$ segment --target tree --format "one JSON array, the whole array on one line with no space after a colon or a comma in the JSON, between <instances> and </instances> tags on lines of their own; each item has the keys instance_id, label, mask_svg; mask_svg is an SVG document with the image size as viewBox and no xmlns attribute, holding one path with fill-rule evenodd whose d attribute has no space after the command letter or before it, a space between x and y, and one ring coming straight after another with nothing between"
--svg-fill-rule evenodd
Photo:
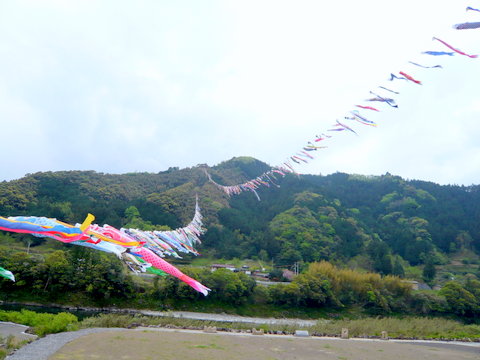
<instances>
[{"instance_id":1,"label":"tree","mask_svg":"<svg viewBox=\"0 0 480 360\"><path fill-rule=\"evenodd\" d=\"M471 317L480 314L480 305L478 301L472 293L467 290L460 284L456 282L450 281L439 291L441 295L445 296L451 312L463 316L469 316Z\"/></svg>"},{"instance_id":2,"label":"tree","mask_svg":"<svg viewBox=\"0 0 480 360\"><path fill-rule=\"evenodd\" d=\"M424 267L423 272L423 279L427 282L429 283L433 281L436 275L436 269L434 264L433 257L430 256L427 260Z\"/></svg>"},{"instance_id":3,"label":"tree","mask_svg":"<svg viewBox=\"0 0 480 360\"><path fill-rule=\"evenodd\" d=\"M269 274L268 276L270 280L275 281L281 281L283 277L283 271L279 268L274 268Z\"/></svg>"},{"instance_id":4,"label":"tree","mask_svg":"<svg viewBox=\"0 0 480 360\"><path fill-rule=\"evenodd\" d=\"M236 304L242 304L253 294L253 290L256 284L253 279L242 273L235 273L226 269L219 269L201 279L212 291L210 296L224 302Z\"/></svg>"},{"instance_id":5,"label":"tree","mask_svg":"<svg viewBox=\"0 0 480 360\"><path fill-rule=\"evenodd\" d=\"M373 261L373 266L374 270L384 275L391 274L393 269L392 261L392 257L390 253L390 249L386 243L377 238L374 238L369 245L367 249L368 252Z\"/></svg>"},{"instance_id":6,"label":"tree","mask_svg":"<svg viewBox=\"0 0 480 360\"><path fill-rule=\"evenodd\" d=\"M67 272L69 264L65 251L61 250L57 250L47 256L45 260L45 264L47 267L47 272L48 276L43 290L47 291L47 290L51 293L60 292L64 290L64 286L68 283L68 276Z\"/></svg>"},{"instance_id":7,"label":"tree","mask_svg":"<svg viewBox=\"0 0 480 360\"><path fill-rule=\"evenodd\" d=\"M393 264L393 267L392 274L398 276L402 278L405 276L405 271L403 265L401 261L397 256Z\"/></svg>"}]
</instances>

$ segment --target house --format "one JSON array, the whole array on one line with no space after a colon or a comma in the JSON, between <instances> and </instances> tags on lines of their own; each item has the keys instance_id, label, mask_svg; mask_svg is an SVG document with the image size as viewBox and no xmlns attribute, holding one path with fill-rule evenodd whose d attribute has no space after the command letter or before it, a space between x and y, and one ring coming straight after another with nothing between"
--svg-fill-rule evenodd
<instances>
[{"instance_id":1,"label":"house","mask_svg":"<svg viewBox=\"0 0 480 360\"><path fill-rule=\"evenodd\" d=\"M210 270L211 268L211 272L215 271L218 269L226 269L234 272L237 270L235 266L234 265L226 264L212 264Z\"/></svg>"},{"instance_id":2,"label":"house","mask_svg":"<svg viewBox=\"0 0 480 360\"><path fill-rule=\"evenodd\" d=\"M428 284L424 283L421 283L417 281L411 280L403 280L402 282L409 284L410 284L412 289L415 290L431 290L431 288Z\"/></svg>"},{"instance_id":3,"label":"house","mask_svg":"<svg viewBox=\"0 0 480 360\"><path fill-rule=\"evenodd\" d=\"M269 280L269 273L263 272L256 270L252 272L252 276L257 279L265 280Z\"/></svg>"},{"instance_id":4,"label":"house","mask_svg":"<svg viewBox=\"0 0 480 360\"><path fill-rule=\"evenodd\" d=\"M246 274L247 275L251 275L252 273L249 266L248 265L244 265L238 270Z\"/></svg>"},{"instance_id":5,"label":"house","mask_svg":"<svg viewBox=\"0 0 480 360\"><path fill-rule=\"evenodd\" d=\"M295 276L295 273L293 271L286 269L284 270L283 271L282 276L283 278L289 280L287 281L292 281Z\"/></svg>"}]
</instances>

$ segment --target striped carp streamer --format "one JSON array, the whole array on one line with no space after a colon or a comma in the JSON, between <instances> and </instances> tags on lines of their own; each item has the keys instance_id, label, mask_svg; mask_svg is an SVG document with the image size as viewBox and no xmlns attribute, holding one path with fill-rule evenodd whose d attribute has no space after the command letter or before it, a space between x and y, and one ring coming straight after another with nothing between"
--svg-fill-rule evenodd
<instances>
[{"instance_id":1,"label":"striped carp streamer","mask_svg":"<svg viewBox=\"0 0 480 360\"><path fill-rule=\"evenodd\" d=\"M353 116L353 118L347 118L350 119L355 120L365 125L373 126L376 127L377 125L376 123L372 121L367 119L361 115L359 113L357 110L351 112L351 113Z\"/></svg>"},{"instance_id":2,"label":"striped carp streamer","mask_svg":"<svg viewBox=\"0 0 480 360\"><path fill-rule=\"evenodd\" d=\"M384 102L388 104L390 106L396 108L398 108L398 105L396 105L395 100L390 98L385 98L371 91L369 93L377 97L373 98L367 99L367 101L375 101Z\"/></svg>"},{"instance_id":3,"label":"striped carp streamer","mask_svg":"<svg viewBox=\"0 0 480 360\"><path fill-rule=\"evenodd\" d=\"M427 69L436 68L442 68L442 66L441 65L427 66L422 65L411 61L409 61L409 63L419 67Z\"/></svg>"},{"instance_id":4,"label":"striped carp streamer","mask_svg":"<svg viewBox=\"0 0 480 360\"><path fill-rule=\"evenodd\" d=\"M188 254L200 255L194 248L196 244L201 244L200 236L202 236L206 231L203 227L202 218L203 220L198 202L198 198L196 198L195 211L194 217L192 219L185 227L167 231L146 231L130 228L121 230L137 241L145 244L144 246L151 250L161 257L170 256L177 258L181 258L177 252Z\"/></svg>"},{"instance_id":5,"label":"striped carp streamer","mask_svg":"<svg viewBox=\"0 0 480 360\"><path fill-rule=\"evenodd\" d=\"M436 56L454 56L454 53L452 52L433 51L425 51L421 53L424 54Z\"/></svg>"},{"instance_id":6,"label":"striped carp streamer","mask_svg":"<svg viewBox=\"0 0 480 360\"><path fill-rule=\"evenodd\" d=\"M453 47L444 41L438 38L434 37L432 39L438 41L453 51L461 55L463 55L472 58L476 58L479 56L477 55L470 55L464 52Z\"/></svg>"},{"instance_id":7,"label":"striped carp streamer","mask_svg":"<svg viewBox=\"0 0 480 360\"><path fill-rule=\"evenodd\" d=\"M315 142L317 142L331 138L331 135L329 135L322 133L319 137L319 135L314 136L316 137Z\"/></svg>"},{"instance_id":8,"label":"striped carp streamer","mask_svg":"<svg viewBox=\"0 0 480 360\"><path fill-rule=\"evenodd\" d=\"M353 129L346 125L342 123L341 123L337 120L336 119L336 124L332 125L336 128L330 129L328 130L331 131L340 131L347 130L355 134L356 135L358 135Z\"/></svg>"},{"instance_id":9,"label":"striped carp streamer","mask_svg":"<svg viewBox=\"0 0 480 360\"><path fill-rule=\"evenodd\" d=\"M396 94L400 94L399 92L392 90L382 86L380 86L378 87L389 92Z\"/></svg>"},{"instance_id":10,"label":"striped carp streamer","mask_svg":"<svg viewBox=\"0 0 480 360\"><path fill-rule=\"evenodd\" d=\"M476 9L471 7L467 7L466 10L467 11L471 10L472 11L480 12L480 9Z\"/></svg>"},{"instance_id":11,"label":"striped carp streamer","mask_svg":"<svg viewBox=\"0 0 480 360\"><path fill-rule=\"evenodd\" d=\"M401 80L408 80L404 77L401 77L396 75L392 73L390 75L390 79L388 80L392 81L396 79Z\"/></svg>"},{"instance_id":12,"label":"striped carp streamer","mask_svg":"<svg viewBox=\"0 0 480 360\"><path fill-rule=\"evenodd\" d=\"M465 23L457 24L453 25L453 28L458 30L471 29L476 29L480 28L480 22L469 22Z\"/></svg>"},{"instance_id":13,"label":"striped carp streamer","mask_svg":"<svg viewBox=\"0 0 480 360\"><path fill-rule=\"evenodd\" d=\"M48 237L66 243L78 240L86 237L86 228L92 220L90 213L82 226L78 227L63 223L55 219L51 219L43 217L24 216L4 218L0 216L0 230L19 233L29 234L38 237Z\"/></svg>"},{"instance_id":14,"label":"striped carp streamer","mask_svg":"<svg viewBox=\"0 0 480 360\"><path fill-rule=\"evenodd\" d=\"M317 151L319 149L327 148L327 146L317 146L315 145L309 141L308 143L309 144L302 148L306 151Z\"/></svg>"},{"instance_id":15,"label":"striped carp streamer","mask_svg":"<svg viewBox=\"0 0 480 360\"><path fill-rule=\"evenodd\" d=\"M282 166L278 166L262 174L255 178L240 184L229 186L225 186L215 182L209 173L204 169L205 174L210 182L229 196L236 195L246 191L253 192L259 202L261 200L256 190L261 186L269 187L272 185L276 187L280 187L276 182L276 175L279 175L283 177L288 173L295 173L295 171L291 164L288 161L283 164L287 167ZM305 152L289 157L292 161L298 164L302 162L309 162L305 159L308 158L313 159L313 157Z\"/></svg>"}]
</instances>

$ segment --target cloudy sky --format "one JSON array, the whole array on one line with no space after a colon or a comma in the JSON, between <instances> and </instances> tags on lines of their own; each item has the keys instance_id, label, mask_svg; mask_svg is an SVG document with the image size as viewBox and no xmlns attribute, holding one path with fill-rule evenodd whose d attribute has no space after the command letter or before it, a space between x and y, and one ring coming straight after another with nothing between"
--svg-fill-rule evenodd
<instances>
[{"instance_id":1,"label":"cloudy sky","mask_svg":"<svg viewBox=\"0 0 480 360\"><path fill-rule=\"evenodd\" d=\"M410 179L422 179L444 184L480 184L480 60L458 55L451 57L436 57L420 54L425 50L448 51L442 44L431 39L435 36L468 53L480 54L480 30L453 30L453 24L480 20L480 12L465 11L467 6L480 8L478 0L404 0L284 1L280 0L78 1L0 1L0 118L1 140L0 181L15 179L36 171L93 170L106 173L157 172L172 166L188 167L203 163L214 165L235 156L251 156L277 166L350 112L356 104L378 106L379 114L361 113L378 123L377 129L348 121L359 135L338 131L310 164L297 167L300 173L327 174L337 171L379 176L387 172ZM397 90L398 110L380 103L366 103L371 91L387 96L378 86ZM388 82L389 74L403 71L422 81L422 86L404 80ZM409 60L425 65L442 65L444 69L424 69L411 65Z\"/></svg>"}]
</instances>

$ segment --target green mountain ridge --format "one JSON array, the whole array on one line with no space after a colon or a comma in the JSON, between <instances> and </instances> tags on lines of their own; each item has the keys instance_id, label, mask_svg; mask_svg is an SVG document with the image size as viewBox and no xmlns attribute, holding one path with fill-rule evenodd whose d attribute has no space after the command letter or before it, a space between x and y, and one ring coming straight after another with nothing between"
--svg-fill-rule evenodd
<instances>
[{"instance_id":1,"label":"green mountain ridge","mask_svg":"<svg viewBox=\"0 0 480 360\"><path fill-rule=\"evenodd\" d=\"M258 258L262 260L272 260L279 265L326 260L338 264L355 265L385 274L396 274L409 265L418 265L430 261L436 264L446 263L460 252L476 262L480 251L480 186L439 185L431 182L404 179L387 173L381 176L368 176L339 173L325 176L288 174L285 178L278 178L279 187L263 187L258 191L261 201L248 192L230 198L208 180L205 170L220 184L233 185L254 178L270 168L267 164L250 157L237 157L212 167L205 165L183 169L173 168L157 173L104 174L91 171L68 171L35 173L13 181L0 183L0 216L28 215L52 217L71 223L82 222L87 213L95 214L98 224L106 223L118 227L134 223L138 226L164 225L174 228L188 223L193 215L195 194L198 194L207 232L199 249L203 254L217 258ZM133 220L127 209L137 208L139 214Z\"/></svg>"}]
</instances>

